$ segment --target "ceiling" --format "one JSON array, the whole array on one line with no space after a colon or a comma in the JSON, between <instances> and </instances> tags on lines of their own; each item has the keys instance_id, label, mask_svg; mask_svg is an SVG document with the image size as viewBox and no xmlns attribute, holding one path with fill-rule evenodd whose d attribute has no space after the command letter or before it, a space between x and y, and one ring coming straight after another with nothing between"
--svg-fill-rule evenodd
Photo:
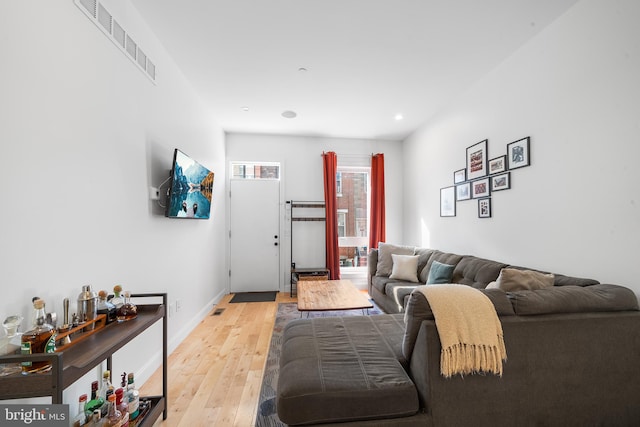
<instances>
[{"instance_id":1,"label":"ceiling","mask_svg":"<svg viewBox=\"0 0 640 427\"><path fill-rule=\"evenodd\" d=\"M404 139L445 105L467 89L574 4L576 0L221 0L132 0L134 5L210 109L216 122L227 132L237 132L400 140ZM296 118L282 117L284 111L296 112Z\"/></svg>"}]
</instances>

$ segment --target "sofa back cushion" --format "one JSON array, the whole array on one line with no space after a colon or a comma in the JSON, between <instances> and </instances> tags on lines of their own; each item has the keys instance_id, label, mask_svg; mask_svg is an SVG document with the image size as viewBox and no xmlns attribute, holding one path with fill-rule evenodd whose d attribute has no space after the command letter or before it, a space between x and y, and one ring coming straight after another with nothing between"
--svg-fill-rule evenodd
<instances>
[{"instance_id":1,"label":"sofa back cushion","mask_svg":"<svg viewBox=\"0 0 640 427\"><path fill-rule=\"evenodd\" d=\"M404 318L406 326L403 341L403 353L406 359L410 360L413 350L421 325L424 320L433 320L434 317L428 302L423 293L418 291L413 291L410 296L407 304L405 308L405 314ZM512 306L504 291L497 289L480 289L492 302L496 310L497 316L512 316L515 314Z\"/></svg>"},{"instance_id":2,"label":"sofa back cushion","mask_svg":"<svg viewBox=\"0 0 640 427\"><path fill-rule=\"evenodd\" d=\"M588 286L557 286L543 289L510 292L506 293L517 315L533 315L590 312L606 312L638 310L638 299L633 291L623 286L603 284Z\"/></svg>"},{"instance_id":3,"label":"sofa back cushion","mask_svg":"<svg viewBox=\"0 0 640 427\"><path fill-rule=\"evenodd\" d=\"M376 273L377 276L391 276L393 264L392 254L405 255L414 255L415 248L411 246L403 246L380 242L378 249L378 259Z\"/></svg>"},{"instance_id":4,"label":"sofa back cushion","mask_svg":"<svg viewBox=\"0 0 640 427\"><path fill-rule=\"evenodd\" d=\"M418 276L426 266L426 265L435 251L434 249L421 248L415 247L415 255L418 255L419 258L417 270Z\"/></svg>"},{"instance_id":5,"label":"sofa back cushion","mask_svg":"<svg viewBox=\"0 0 640 427\"><path fill-rule=\"evenodd\" d=\"M463 257L460 255L449 253L444 253L440 251L435 250L432 254L425 266L419 274L419 278L422 283L426 283L428 278L429 273L432 265L435 260L442 264L446 264L456 266Z\"/></svg>"},{"instance_id":6,"label":"sofa back cushion","mask_svg":"<svg viewBox=\"0 0 640 427\"><path fill-rule=\"evenodd\" d=\"M482 289L486 287L491 282L497 280L500 273L501 269L507 266L506 264L473 256L464 256L455 267L452 279L452 283L463 284Z\"/></svg>"}]
</instances>

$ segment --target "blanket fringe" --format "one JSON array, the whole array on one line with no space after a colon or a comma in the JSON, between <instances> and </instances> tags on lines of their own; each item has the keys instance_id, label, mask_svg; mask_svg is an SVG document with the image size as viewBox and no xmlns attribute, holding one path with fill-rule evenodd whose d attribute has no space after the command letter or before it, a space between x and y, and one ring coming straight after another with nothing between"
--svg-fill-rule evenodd
<instances>
[{"instance_id":1,"label":"blanket fringe","mask_svg":"<svg viewBox=\"0 0 640 427\"><path fill-rule=\"evenodd\" d=\"M498 335L499 346L494 346L467 344L460 343L441 350L441 373L444 377L449 378L456 374L461 374L490 373L501 376L503 371L502 361L506 361L506 349L504 343L503 335Z\"/></svg>"}]
</instances>

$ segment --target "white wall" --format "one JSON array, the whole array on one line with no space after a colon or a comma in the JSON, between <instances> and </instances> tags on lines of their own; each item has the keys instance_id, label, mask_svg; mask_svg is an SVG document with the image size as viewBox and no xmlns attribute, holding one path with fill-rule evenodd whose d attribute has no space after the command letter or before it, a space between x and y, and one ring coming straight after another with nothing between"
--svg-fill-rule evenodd
<instances>
[{"instance_id":1,"label":"white wall","mask_svg":"<svg viewBox=\"0 0 640 427\"><path fill-rule=\"evenodd\" d=\"M457 253L467 253L520 265L626 285L640 293L640 283L633 268L640 250L640 167L640 120L640 31L637 23L640 16L640 3L634 0L583 0L508 59L404 142L404 162L405 206L404 229L405 243L433 247ZM477 219L477 201L460 201L456 218L439 218L439 189L453 184L453 171L465 167L465 148L488 137L490 158L506 153L506 143L531 135L531 166L512 171L512 189L495 193L492 198L493 219Z\"/></svg>"},{"instance_id":2,"label":"white wall","mask_svg":"<svg viewBox=\"0 0 640 427\"><path fill-rule=\"evenodd\" d=\"M374 153L385 153L385 173L387 241L402 241L402 143L395 141L371 140L300 136L244 134L231 133L226 136L227 161L247 161L280 162L282 166L281 181L282 208L281 237L281 263L283 272L288 272L290 256L290 223L285 221L285 209L284 204L286 200L311 201L324 201L323 173L321 153L331 151L337 152L338 162L359 160ZM289 289L289 275L283 274L281 278L281 290Z\"/></svg>"},{"instance_id":3,"label":"white wall","mask_svg":"<svg viewBox=\"0 0 640 427\"><path fill-rule=\"evenodd\" d=\"M129 2L103 2L130 33L158 67L156 86L69 0L65 1L1 2L0 15L6 17L0 27L2 62L0 69L0 137L2 148L2 192L0 214L0 287L3 297L0 303L0 318L19 313L30 319L30 300L35 294L46 300L47 308L62 317L62 299L68 296L74 305L83 284L91 284L95 290L111 290L116 283L133 292L168 292L171 304L181 298L182 308L170 318L169 337L172 349L191 330L225 292L226 254L224 244L226 214L224 192L225 160L224 135L196 94ZM148 186L158 186L168 175L175 146L216 172L212 218L206 221L166 219L162 209L149 199ZM160 358L160 326L125 348L114 360L114 370L135 371L139 384L154 371ZM79 394L89 392L89 376L65 391L65 402L76 402Z\"/></svg>"}]
</instances>

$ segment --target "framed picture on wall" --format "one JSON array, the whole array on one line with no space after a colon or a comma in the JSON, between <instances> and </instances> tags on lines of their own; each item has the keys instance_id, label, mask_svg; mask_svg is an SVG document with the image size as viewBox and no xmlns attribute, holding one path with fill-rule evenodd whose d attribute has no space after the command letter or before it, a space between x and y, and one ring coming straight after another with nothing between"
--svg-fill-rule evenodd
<instances>
[{"instance_id":1,"label":"framed picture on wall","mask_svg":"<svg viewBox=\"0 0 640 427\"><path fill-rule=\"evenodd\" d=\"M507 156L503 155L489 160L488 167L488 172L490 175L493 174L503 172L506 170L506 157Z\"/></svg>"},{"instance_id":2,"label":"framed picture on wall","mask_svg":"<svg viewBox=\"0 0 640 427\"><path fill-rule=\"evenodd\" d=\"M467 183L463 183L458 185L456 185L456 199L457 201L468 200L471 198L471 189L470 184L468 181Z\"/></svg>"},{"instance_id":3,"label":"framed picture on wall","mask_svg":"<svg viewBox=\"0 0 640 427\"><path fill-rule=\"evenodd\" d=\"M476 178L482 177L487 175L487 148L488 140L484 140L471 146L466 149L466 180L472 180Z\"/></svg>"},{"instance_id":4,"label":"framed picture on wall","mask_svg":"<svg viewBox=\"0 0 640 427\"><path fill-rule=\"evenodd\" d=\"M456 217L456 194L454 185L446 188L441 188L440 193L440 217Z\"/></svg>"},{"instance_id":5,"label":"framed picture on wall","mask_svg":"<svg viewBox=\"0 0 640 427\"><path fill-rule=\"evenodd\" d=\"M508 169L514 169L524 167L530 165L530 137L527 137L507 144L507 149Z\"/></svg>"},{"instance_id":6,"label":"framed picture on wall","mask_svg":"<svg viewBox=\"0 0 640 427\"><path fill-rule=\"evenodd\" d=\"M481 218L490 218L491 216L491 198L481 198L483 199L478 199L478 217Z\"/></svg>"},{"instance_id":7,"label":"framed picture on wall","mask_svg":"<svg viewBox=\"0 0 640 427\"><path fill-rule=\"evenodd\" d=\"M505 173L496 175L491 177L491 191L498 191L505 190L511 188L510 183L510 171Z\"/></svg>"},{"instance_id":8,"label":"framed picture on wall","mask_svg":"<svg viewBox=\"0 0 640 427\"><path fill-rule=\"evenodd\" d=\"M466 181L466 169L461 169L459 170L454 172L454 184L457 184Z\"/></svg>"},{"instance_id":9,"label":"framed picture on wall","mask_svg":"<svg viewBox=\"0 0 640 427\"><path fill-rule=\"evenodd\" d=\"M490 195L490 182L489 178L484 178L471 182L471 195L473 199L478 198L485 197Z\"/></svg>"}]
</instances>

